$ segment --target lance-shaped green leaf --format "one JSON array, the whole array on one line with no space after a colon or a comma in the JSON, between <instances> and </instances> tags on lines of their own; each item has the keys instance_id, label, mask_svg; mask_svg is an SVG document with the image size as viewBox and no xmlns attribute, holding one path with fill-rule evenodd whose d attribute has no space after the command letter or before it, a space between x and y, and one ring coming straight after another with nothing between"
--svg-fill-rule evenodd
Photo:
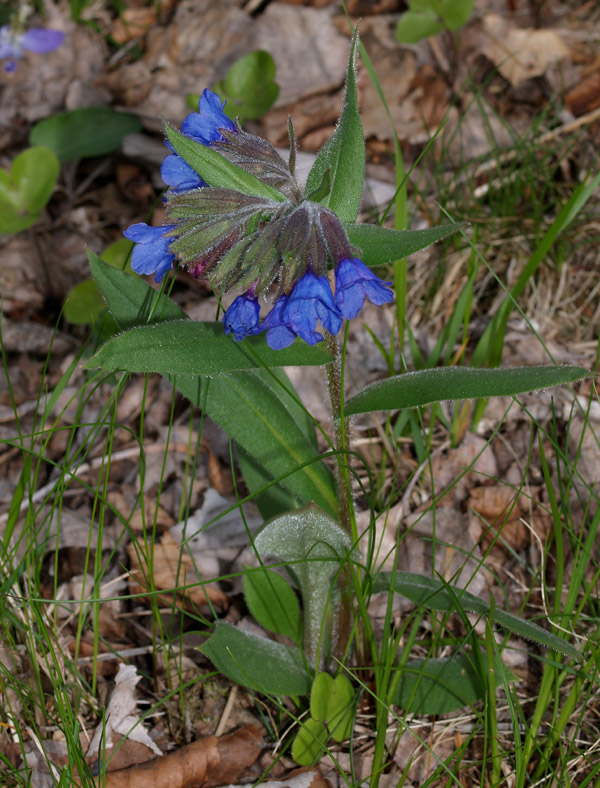
<instances>
[{"instance_id":1,"label":"lance-shaped green leaf","mask_svg":"<svg viewBox=\"0 0 600 788\"><path fill-rule=\"evenodd\" d=\"M352 39L346 78L346 85L342 110L338 123L334 132L321 149L309 174L304 194L309 195L319 189L329 169L331 187L328 194L320 201L323 205L331 209L344 221L354 221L358 213L363 187L365 160L365 146L363 132L358 107L356 80L356 64L358 49L358 25Z\"/></svg>"},{"instance_id":2,"label":"lance-shaped green leaf","mask_svg":"<svg viewBox=\"0 0 600 788\"><path fill-rule=\"evenodd\" d=\"M301 631L301 612L295 592L285 579L273 570L265 567L259 567L255 569L246 566L243 578L243 587L245 600L252 615L261 626L270 631L284 635L296 643L300 643Z\"/></svg>"},{"instance_id":3,"label":"lance-shaped green leaf","mask_svg":"<svg viewBox=\"0 0 600 788\"><path fill-rule=\"evenodd\" d=\"M240 370L280 366L316 366L332 361L326 349L319 346L310 347L299 339L285 350L273 350L267 344L264 336L250 337L238 343L224 333L224 324L216 322L195 322L186 320L151 324L132 328L105 343L87 363L87 368L100 368L110 371L123 371L185 376L212 376Z\"/></svg>"},{"instance_id":4,"label":"lance-shaped green leaf","mask_svg":"<svg viewBox=\"0 0 600 788\"><path fill-rule=\"evenodd\" d=\"M247 194L281 202L285 201L286 197L276 189L266 184L237 165L229 161L212 147L209 147L189 138L166 123L165 132L167 137L174 149L200 176L210 186L231 189Z\"/></svg>"},{"instance_id":5,"label":"lance-shaped green leaf","mask_svg":"<svg viewBox=\"0 0 600 788\"><path fill-rule=\"evenodd\" d=\"M491 608L489 603L463 589L446 583L439 579L408 572L396 572L395 577L389 572L383 572L378 574L373 583L373 593L383 593L392 589L418 604L436 610L448 611L454 610L459 606L466 611L490 616ZM531 622L495 607L493 613L493 622L524 638L535 641L546 647L574 658L579 658L579 652L567 641Z\"/></svg>"},{"instance_id":6,"label":"lance-shaped green leaf","mask_svg":"<svg viewBox=\"0 0 600 788\"><path fill-rule=\"evenodd\" d=\"M417 407L447 400L458 400L496 396L514 396L525 392L574 382L590 376L590 372L580 367L562 366L543 366L539 367L504 368L491 370L456 367L439 368L408 373L371 384L346 402L345 415L384 410L392 410Z\"/></svg>"},{"instance_id":7,"label":"lance-shaped green leaf","mask_svg":"<svg viewBox=\"0 0 600 788\"><path fill-rule=\"evenodd\" d=\"M417 231L397 230L369 224L358 224L346 223L344 226L351 244L359 250L361 259L366 265L373 266L384 265L398 259L402 259L464 228L465 223L454 223Z\"/></svg>"},{"instance_id":8,"label":"lance-shaped green leaf","mask_svg":"<svg viewBox=\"0 0 600 788\"><path fill-rule=\"evenodd\" d=\"M321 635L328 632L326 616L333 578L338 574L341 563L346 560L352 549L352 539L335 519L312 503L305 507L279 516L265 524L255 537L254 546L261 556L274 556L290 564L299 585L303 601L304 621L305 651L315 667L324 662L326 655L321 645Z\"/></svg>"},{"instance_id":9,"label":"lance-shaped green leaf","mask_svg":"<svg viewBox=\"0 0 600 788\"><path fill-rule=\"evenodd\" d=\"M298 648L285 646L274 641L244 632L225 622L218 622L214 633L200 649L213 663L218 670L236 683L267 694L292 696L309 694L310 689L310 679L305 667L301 652Z\"/></svg>"},{"instance_id":10,"label":"lance-shaped green leaf","mask_svg":"<svg viewBox=\"0 0 600 788\"><path fill-rule=\"evenodd\" d=\"M218 376L212 379L178 377L175 384L178 390L191 401L200 407L264 468L272 479L276 479L302 502L314 501L332 515L338 512L337 496L332 474L320 459L312 444L296 421L286 404L289 398L272 380L266 372L241 372Z\"/></svg>"},{"instance_id":11,"label":"lance-shaped green leaf","mask_svg":"<svg viewBox=\"0 0 600 788\"><path fill-rule=\"evenodd\" d=\"M154 290L140 277L129 274L110 265L88 249L87 251L91 272L113 317L122 329L143 323L187 319L186 313L172 301Z\"/></svg>"},{"instance_id":12,"label":"lance-shaped green leaf","mask_svg":"<svg viewBox=\"0 0 600 788\"><path fill-rule=\"evenodd\" d=\"M275 369L272 375L263 371L230 373L211 380L195 377L177 377L176 388L192 402L202 408L263 468L267 479L282 479L281 484L301 502L314 501L333 515L338 512L337 497L332 474L319 458L314 442L314 435L308 437L308 423L298 412L298 403L276 381L280 378L288 388L293 389L290 382L282 377L283 371ZM120 326L152 320L159 320L161 315L170 320L188 317L174 302L157 293L143 280L116 270L90 253L90 266L110 310Z\"/></svg>"}]
</instances>

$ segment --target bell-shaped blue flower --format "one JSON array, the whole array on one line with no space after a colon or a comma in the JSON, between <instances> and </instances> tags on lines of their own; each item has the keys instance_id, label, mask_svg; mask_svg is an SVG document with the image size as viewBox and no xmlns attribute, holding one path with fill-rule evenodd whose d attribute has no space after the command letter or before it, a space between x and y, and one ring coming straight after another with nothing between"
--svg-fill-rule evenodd
<instances>
[{"instance_id":1,"label":"bell-shaped blue flower","mask_svg":"<svg viewBox=\"0 0 600 788\"><path fill-rule=\"evenodd\" d=\"M344 318L349 319L356 317L364 305L365 297L375 304L379 306L393 300L393 291L389 289L391 282L384 282L375 274L358 258L347 258L340 261L335 271L335 304Z\"/></svg>"},{"instance_id":2,"label":"bell-shaped blue flower","mask_svg":"<svg viewBox=\"0 0 600 788\"><path fill-rule=\"evenodd\" d=\"M289 296L281 296L263 322L260 327L266 331L267 344L274 349L281 349L290 345L298 335L308 344L314 345L323 340L323 335L316 330L319 322L330 334L338 334L342 324L342 317L335 304L327 277L317 276L309 271L296 284Z\"/></svg>"},{"instance_id":3,"label":"bell-shaped blue flower","mask_svg":"<svg viewBox=\"0 0 600 788\"><path fill-rule=\"evenodd\" d=\"M215 142L225 140L220 130L235 131L235 124L223 111L226 102L221 100L219 95L206 88L199 99L199 112L188 115L182 123L181 130L183 134L207 146Z\"/></svg>"},{"instance_id":4,"label":"bell-shaped blue flower","mask_svg":"<svg viewBox=\"0 0 600 788\"><path fill-rule=\"evenodd\" d=\"M286 348L292 344L296 338L296 333L284 323L283 313L289 298L285 295L283 295L275 302L274 306L260 325L260 329L266 331L266 340L268 345L273 349L278 350Z\"/></svg>"},{"instance_id":5,"label":"bell-shaped blue flower","mask_svg":"<svg viewBox=\"0 0 600 788\"><path fill-rule=\"evenodd\" d=\"M195 189L206 185L196 171L179 155L172 153L164 158L160 169L162 180L174 191L179 191Z\"/></svg>"},{"instance_id":6,"label":"bell-shaped blue flower","mask_svg":"<svg viewBox=\"0 0 600 788\"><path fill-rule=\"evenodd\" d=\"M164 237L165 233L173 229L174 225L168 225L157 227L153 227L143 223L137 223L132 225L124 232L124 236L136 243L132 254L131 265L133 270L139 274L154 274L156 283L160 282L173 266L174 255L170 250L171 239Z\"/></svg>"},{"instance_id":7,"label":"bell-shaped blue flower","mask_svg":"<svg viewBox=\"0 0 600 788\"><path fill-rule=\"evenodd\" d=\"M18 60L25 50L41 54L57 49L61 45L65 34L57 30L38 28L32 28L22 33L15 32L9 25L2 25L0 29L0 59L10 58L5 65L6 72L11 72L15 70Z\"/></svg>"},{"instance_id":8,"label":"bell-shaped blue flower","mask_svg":"<svg viewBox=\"0 0 600 788\"><path fill-rule=\"evenodd\" d=\"M223 320L226 334L233 333L235 341L239 341L258 333L263 329L258 327L259 319L260 307L256 298L251 291L237 297L226 311Z\"/></svg>"}]
</instances>

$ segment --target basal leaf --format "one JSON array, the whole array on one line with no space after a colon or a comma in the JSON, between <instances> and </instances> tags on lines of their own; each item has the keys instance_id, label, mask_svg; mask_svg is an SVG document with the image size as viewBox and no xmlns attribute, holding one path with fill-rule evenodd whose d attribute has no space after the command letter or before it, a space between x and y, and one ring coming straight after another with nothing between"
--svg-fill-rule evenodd
<instances>
[{"instance_id":1,"label":"basal leaf","mask_svg":"<svg viewBox=\"0 0 600 788\"><path fill-rule=\"evenodd\" d=\"M458 231L466 226L464 223L454 223L417 231L396 230L371 224L360 224L345 223L345 228L351 244L358 248L360 257L366 265L372 266L385 265L395 260L404 258Z\"/></svg>"},{"instance_id":2,"label":"basal leaf","mask_svg":"<svg viewBox=\"0 0 600 788\"><path fill-rule=\"evenodd\" d=\"M409 661L399 670L400 676L390 702L411 713L423 715L434 715L448 713L465 706L471 706L485 695L485 691L470 659L464 654L458 653L448 658L437 658L413 660Z\"/></svg>"},{"instance_id":3,"label":"basal leaf","mask_svg":"<svg viewBox=\"0 0 600 788\"><path fill-rule=\"evenodd\" d=\"M215 628L215 632L200 649L213 663L218 670L236 683L267 694L292 696L309 694L310 689L310 679L307 673L301 653L298 648L285 646L274 641L244 632L225 622L218 622Z\"/></svg>"},{"instance_id":4,"label":"basal leaf","mask_svg":"<svg viewBox=\"0 0 600 788\"><path fill-rule=\"evenodd\" d=\"M273 570L263 567L255 569L246 569L243 579L244 596L251 614L261 626L269 631L284 635L299 644L301 637L301 611L295 592L282 576L278 574Z\"/></svg>"},{"instance_id":5,"label":"basal leaf","mask_svg":"<svg viewBox=\"0 0 600 788\"><path fill-rule=\"evenodd\" d=\"M330 170L331 189L326 197L319 202L331 209L344 221L354 221L358 213L363 187L365 160L365 144L358 106L356 82L356 64L358 49L358 26L356 26L351 44L346 79L346 86L342 110L338 123L334 132L321 149L308 176L305 195L315 192L323 181L326 171Z\"/></svg>"},{"instance_id":6,"label":"basal leaf","mask_svg":"<svg viewBox=\"0 0 600 788\"><path fill-rule=\"evenodd\" d=\"M460 367L445 367L404 374L373 383L347 401L344 412L349 415L380 410L393 410L417 407L447 400L458 400L494 396L514 396L524 392L575 382L590 375L589 371L579 367L563 366L540 366L486 370Z\"/></svg>"}]
</instances>

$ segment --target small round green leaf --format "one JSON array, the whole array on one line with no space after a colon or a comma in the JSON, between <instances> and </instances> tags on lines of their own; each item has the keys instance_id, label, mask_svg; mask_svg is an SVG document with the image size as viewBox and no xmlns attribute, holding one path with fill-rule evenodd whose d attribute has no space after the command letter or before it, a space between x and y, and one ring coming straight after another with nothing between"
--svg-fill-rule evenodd
<instances>
[{"instance_id":1,"label":"small round green leaf","mask_svg":"<svg viewBox=\"0 0 600 788\"><path fill-rule=\"evenodd\" d=\"M87 279L82 282L74 286L68 293L64 306L64 316L71 324L94 324L102 312L106 309L106 305L98 287L96 283L93 279Z\"/></svg>"},{"instance_id":2,"label":"small round green leaf","mask_svg":"<svg viewBox=\"0 0 600 788\"><path fill-rule=\"evenodd\" d=\"M300 766L312 766L320 757L325 748L328 737L328 733L323 722L311 718L303 723L292 745L292 757Z\"/></svg>"}]
</instances>

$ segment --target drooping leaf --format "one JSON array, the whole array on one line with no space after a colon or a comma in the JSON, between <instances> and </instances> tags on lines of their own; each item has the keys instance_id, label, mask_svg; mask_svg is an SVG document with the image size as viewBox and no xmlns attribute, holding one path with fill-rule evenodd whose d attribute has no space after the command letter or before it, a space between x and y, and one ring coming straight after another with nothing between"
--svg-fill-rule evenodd
<instances>
[{"instance_id":1,"label":"drooping leaf","mask_svg":"<svg viewBox=\"0 0 600 788\"><path fill-rule=\"evenodd\" d=\"M132 328L105 343L87 363L88 368L102 368L109 371L143 372L183 376L212 376L242 370L279 366L318 366L331 361L331 356L323 346L310 346L298 339L288 349L274 350L269 347L264 336L250 337L238 343L224 333L224 325L218 322L198 322L186 320L150 324Z\"/></svg>"},{"instance_id":2,"label":"drooping leaf","mask_svg":"<svg viewBox=\"0 0 600 788\"><path fill-rule=\"evenodd\" d=\"M116 111L109 107L88 107L57 114L38 122L30 131L30 144L35 145L43 145L53 151L62 163L76 159L103 155L120 149L124 137L128 134L140 132L142 128L141 120L136 116Z\"/></svg>"},{"instance_id":3,"label":"drooping leaf","mask_svg":"<svg viewBox=\"0 0 600 788\"><path fill-rule=\"evenodd\" d=\"M398 259L402 259L464 228L465 223L454 223L417 231L397 230L370 224L356 224L346 223L344 226L351 244L359 249L359 256L365 264L373 267L388 264Z\"/></svg>"},{"instance_id":4,"label":"drooping leaf","mask_svg":"<svg viewBox=\"0 0 600 788\"><path fill-rule=\"evenodd\" d=\"M321 203L335 212L342 221L354 222L358 214L363 187L365 160L365 146L361 120L359 114L356 81L356 63L358 51L358 26L356 26L351 44L346 79L346 86L341 114L336 129L320 150L308 177L305 194L309 195L317 190L323 181L326 171L330 170L330 190L327 196L322 199Z\"/></svg>"},{"instance_id":5,"label":"drooping leaf","mask_svg":"<svg viewBox=\"0 0 600 788\"><path fill-rule=\"evenodd\" d=\"M391 590L393 578L394 580L393 590L410 599L417 604L437 610L449 611L455 609L458 603L464 610L485 615L490 615L490 604L478 597L464 590L446 583L439 579L408 572L397 572L394 578L390 572L381 572L374 580L373 593L381 593ZM574 658L579 658L579 652L567 641L531 622L495 607L493 614L493 621L520 636L537 642L544 646Z\"/></svg>"},{"instance_id":6,"label":"drooping leaf","mask_svg":"<svg viewBox=\"0 0 600 788\"><path fill-rule=\"evenodd\" d=\"M256 569L246 568L243 579L244 596L251 614L261 626L270 631L287 636L296 643L300 643L301 633L301 611L295 592L282 576L270 569L263 567Z\"/></svg>"},{"instance_id":7,"label":"drooping leaf","mask_svg":"<svg viewBox=\"0 0 600 788\"><path fill-rule=\"evenodd\" d=\"M498 369L475 369L460 367L448 367L424 370L392 377L369 385L346 402L345 411L347 415L383 410L393 410L417 407L447 400L458 400L494 396L514 396L525 392L574 382L590 375L589 371L579 367L563 366L542 366Z\"/></svg>"},{"instance_id":8,"label":"drooping leaf","mask_svg":"<svg viewBox=\"0 0 600 788\"><path fill-rule=\"evenodd\" d=\"M267 694L292 696L309 694L310 689L310 679L305 667L301 651L295 647L289 647L240 630L227 622L217 622L214 633L200 649L213 663L219 671L236 683Z\"/></svg>"}]
</instances>

